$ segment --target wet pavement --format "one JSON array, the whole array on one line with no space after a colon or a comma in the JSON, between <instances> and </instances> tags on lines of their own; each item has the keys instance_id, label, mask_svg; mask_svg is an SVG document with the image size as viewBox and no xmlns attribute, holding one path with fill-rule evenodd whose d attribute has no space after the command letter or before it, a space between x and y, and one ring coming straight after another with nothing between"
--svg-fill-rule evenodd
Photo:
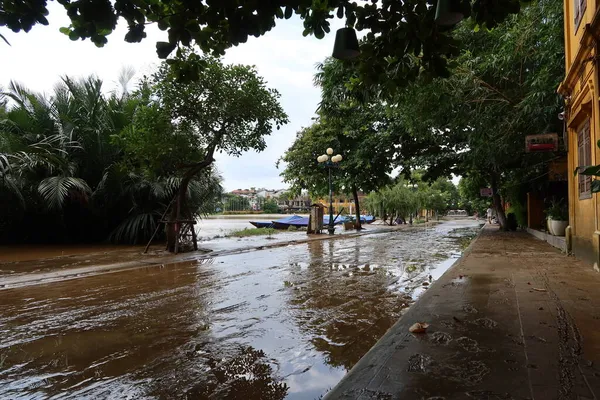
<instances>
[{"instance_id":1,"label":"wet pavement","mask_svg":"<svg viewBox=\"0 0 600 400\"><path fill-rule=\"evenodd\" d=\"M0 290L0 398L17 399L59 398L95 399L102 398L317 399L335 385L428 287L454 262L479 226L473 221L452 221L430 228L420 228L287 245L255 251L133 269L42 285Z\"/></svg>"},{"instance_id":2,"label":"wet pavement","mask_svg":"<svg viewBox=\"0 0 600 400\"><path fill-rule=\"evenodd\" d=\"M597 399L600 395L600 300L600 275L588 264L562 254L548 244L524 232L499 232L497 227L486 227L460 261L430 288L360 361L328 395L325 399L416 399L439 400L453 399L466 400L572 400ZM411 334L408 327L417 322L429 323L426 333Z\"/></svg>"}]
</instances>

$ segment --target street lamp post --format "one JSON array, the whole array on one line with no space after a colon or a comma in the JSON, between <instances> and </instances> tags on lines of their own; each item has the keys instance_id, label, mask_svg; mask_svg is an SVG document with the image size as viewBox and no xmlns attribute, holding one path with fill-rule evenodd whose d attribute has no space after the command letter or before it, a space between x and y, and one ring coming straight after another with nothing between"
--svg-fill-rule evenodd
<instances>
[{"instance_id":1,"label":"street lamp post","mask_svg":"<svg viewBox=\"0 0 600 400\"><path fill-rule=\"evenodd\" d=\"M319 164L323 165L328 168L329 180L329 212L330 210L328 233L333 236L335 228L334 229L333 211L332 186L331 171L332 168L337 168L339 164L338 163L342 161L342 156L338 154L339 155L332 156L334 151L331 147L326 150L326 153L318 157L317 160Z\"/></svg>"}]
</instances>

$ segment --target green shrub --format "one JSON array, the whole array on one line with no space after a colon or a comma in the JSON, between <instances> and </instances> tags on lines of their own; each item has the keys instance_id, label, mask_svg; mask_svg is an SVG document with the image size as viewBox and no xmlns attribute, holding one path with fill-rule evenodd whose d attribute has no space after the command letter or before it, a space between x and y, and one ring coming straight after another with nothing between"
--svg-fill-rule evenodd
<instances>
[{"instance_id":1,"label":"green shrub","mask_svg":"<svg viewBox=\"0 0 600 400\"><path fill-rule=\"evenodd\" d=\"M247 237L251 236L270 235L274 234L278 232L275 228L243 228L245 229L230 232L225 236L230 237Z\"/></svg>"},{"instance_id":2,"label":"green shrub","mask_svg":"<svg viewBox=\"0 0 600 400\"><path fill-rule=\"evenodd\" d=\"M528 224L527 219L527 211L525 206L522 203L516 202L511 204L511 207L507 211L507 219L509 214L513 213L516 220L517 226L522 227L527 227Z\"/></svg>"}]
</instances>

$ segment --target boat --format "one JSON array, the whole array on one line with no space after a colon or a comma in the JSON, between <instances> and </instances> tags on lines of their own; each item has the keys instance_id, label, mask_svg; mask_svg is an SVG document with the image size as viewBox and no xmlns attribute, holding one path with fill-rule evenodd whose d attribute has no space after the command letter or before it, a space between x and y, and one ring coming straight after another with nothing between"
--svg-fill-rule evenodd
<instances>
[{"instance_id":1,"label":"boat","mask_svg":"<svg viewBox=\"0 0 600 400\"><path fill-rule=\"evenodd\" d=\"M270 228L273 226L273 222L271 221L250 221L248 222L257 228Z\"/></svg>"},{"instance_id":2,"label":"boat","mask_svg":"<svg viewBox=\"0 0 600 400\"><path fill-rule=\"evenodd\" d=\"M334 217L334 225L340 225L349 220L350 220L350 218L345 216L340 216L342 215ZM324 226L328 226L329 224L329 216L327 215L326 214L323 218L323 222Z\"/></svg>"},{"instance_id":3,"label":"boat","mask_svg":"<svg viewBox=\"0 0 600 400\"><path fill-rule=\"evenodd\" d=\"M258 228L273 228L282 230L287 229L291 226L298 228L307 227L309 223L309 218L296 215L291 216L272 221L248 221L254 226ZM340 216L334 217L334 225L339 225L353 220L353 218L349 216ZM369 224L375 221L375 217L369 215L361 216L361 222L364 223ZM329 216L326 214L323 218L323 226L325 227L329 225Z\"/></svg>"},{"instance_id":4,"label":"boat","mask_svg":"<svg viewBox=\"0 0 600 400\"><path fill-rule=\"evenodd\" d=\"M272 222L272 227L276 229L287 229L291 226L300 227L304 226L308 226L308 218L296 215L292 215L292 216L273 221Z\"/></svg>"},{"instance_id":5,"label":"boat","mask_svg":"<svg viewBox=\"0 0 600 400\"><path fill-rule=\"evenodd\" d=\"M307 227L309 223L309 218L307 217L302 217L302 218L294 220L290 222L289 221L289 226L292 226L298 228L303 227Z\"/></svg>"},{"instance_id":6,"label":"boat","mask_svg":"<svg viewBox=\"0 0 600 400\"><path fill-rule=\"evenodd\" d=\"M334 217L334 225L340 225L346 222L354 221L356 217L352 216L337 216L339 217ZM364 223L369 224L373 223L376 219L374 216L370 215L361 215L360 217L361 223ZM325 226L329 225L329 216L325 215L323 219L323 222Z\"/></svg>"}]
</instances>

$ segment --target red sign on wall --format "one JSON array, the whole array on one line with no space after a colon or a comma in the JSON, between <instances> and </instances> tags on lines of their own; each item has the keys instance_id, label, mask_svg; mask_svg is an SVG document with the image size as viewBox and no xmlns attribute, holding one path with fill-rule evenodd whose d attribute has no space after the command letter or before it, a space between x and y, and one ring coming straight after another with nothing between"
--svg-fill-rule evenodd
<instances>
[{"instance_id":1,"label":"red sign on wall","mask_svg":"<svg viewBox=\"0 0 600 400\"><path fill-rule=\"evenodd\" d=\"M526 152L550 152L558 150L558 134L554 133L545 134L531 135L526 136Z\"/></svg>"},{"instance_id":2,"label":"red sign on wall","mask_svg":"<svg viewBox=\"0 0 600 400\"><path fill-rule=\"evenodd\" d=\"M493 193L492 188L481 188L480 191L480 196L485 197L492 197Z\"/></svg>"}]
</instances>

